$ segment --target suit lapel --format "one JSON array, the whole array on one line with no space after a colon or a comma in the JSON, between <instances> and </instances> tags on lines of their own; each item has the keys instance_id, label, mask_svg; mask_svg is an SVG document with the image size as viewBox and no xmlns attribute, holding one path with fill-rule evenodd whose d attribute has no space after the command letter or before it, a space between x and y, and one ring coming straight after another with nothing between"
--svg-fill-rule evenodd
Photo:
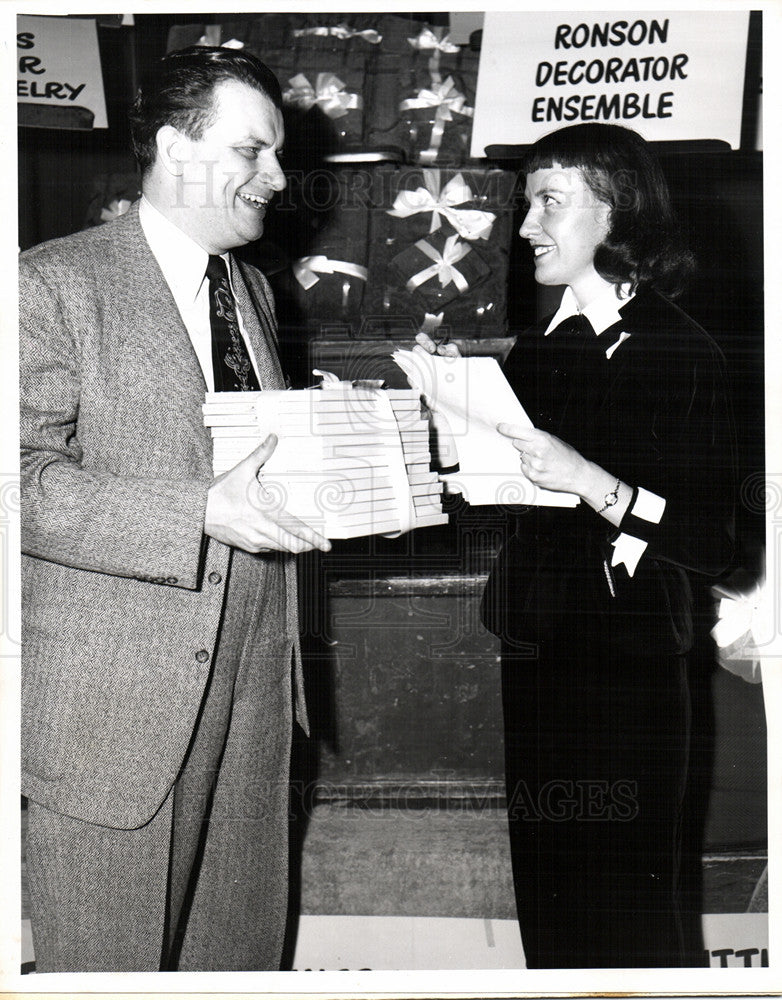
<instances>
[{"instance_id":1,"label":"suit lapel","mask_svg":"<svg viewBox=\"0 0 782 1000\"><path fill-rule=\"evenodd\" d=\"M114 325L114 334L122 344L124 378L134 381L135 405L147 406L150 419L161 435L177 433L184 425L188 427L187 435L204 470L211 472L212 454L211 438L203 423L202 407L206 386L200 364L169 287L146 241L138 217L138 209L136 204L116 225L116 237L111 245L114 259L101 261L113 281L111 309Z\"/></svg>"},{"instance_id":2,"label":"suit lapel","mask_svg":"<svg viewBox=\"0 0 782 1000\"><path fill-rule=\"evenodd\" d=\"M137 202L121 221L125 223L118 231L118 238L115 243L119 266L123 267L133 285L133 293L127 306L133 310L133 321L140 344L145 344L158 369L167 372L179 384L183 397L197 396L200 407L206 387L198 359L169 287L145 238L138 217Z\"/></svg>"}]
</instances>

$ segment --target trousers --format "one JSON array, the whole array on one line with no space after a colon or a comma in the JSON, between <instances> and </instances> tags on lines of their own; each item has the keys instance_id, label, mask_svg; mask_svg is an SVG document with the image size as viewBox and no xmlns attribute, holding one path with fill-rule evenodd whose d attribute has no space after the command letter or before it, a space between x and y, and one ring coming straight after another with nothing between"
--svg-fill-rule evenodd
<instances>
[{"instance_id":1,"label":"trousers","mask_svg":"<svg viewBox=\"0 0 782 1000\"><path fill-rule=\"evenodd\" d=\"M33 938L37 972L136 971L246 971L279 969L287 910L289 777L292 723L291 644L285 625L285 586L283 565L235 550L223 619L210 676L187 754L174 785L153 818L137 829L114 829L53 812L34 802L29 803L27 858Z\"/></svg>"}]
</instances>

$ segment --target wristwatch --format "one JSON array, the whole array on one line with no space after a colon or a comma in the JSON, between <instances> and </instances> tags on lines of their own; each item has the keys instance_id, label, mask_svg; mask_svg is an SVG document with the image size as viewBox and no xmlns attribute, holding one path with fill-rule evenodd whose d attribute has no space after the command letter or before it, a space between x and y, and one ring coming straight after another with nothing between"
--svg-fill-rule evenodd
<instances>
[{"instance_id":1,"label":"wristwatch","mask_svg":"<svg viewBox=\"0 0 782 1000\"><path fill-rule=\"evenodd\" d=\"M619 497L619 491L621 480L618 479L615 488L604 496L604 506L596 512L601 515L604 511L617 504Z\"/></svg>"}]
</instances>

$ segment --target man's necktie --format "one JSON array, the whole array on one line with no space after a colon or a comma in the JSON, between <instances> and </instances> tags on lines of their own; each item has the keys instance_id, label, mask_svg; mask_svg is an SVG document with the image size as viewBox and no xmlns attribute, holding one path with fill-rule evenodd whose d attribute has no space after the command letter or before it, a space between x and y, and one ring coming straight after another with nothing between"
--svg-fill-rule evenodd
<instances>
[{"instance_id":1,"label":"man's necktie","mask_svg":"<svg viewBox=\"0 0 782 1000\"><path fill-rule=\"evenodd\" d=\"M223 258L210 254L205 274L209 281L210 322L212 335L212 354L215 388L215 392L259 390L260 386L251 362L247 348L239 328L234 299L228 278L227 269Z\"/></svg>"}]
</instances>

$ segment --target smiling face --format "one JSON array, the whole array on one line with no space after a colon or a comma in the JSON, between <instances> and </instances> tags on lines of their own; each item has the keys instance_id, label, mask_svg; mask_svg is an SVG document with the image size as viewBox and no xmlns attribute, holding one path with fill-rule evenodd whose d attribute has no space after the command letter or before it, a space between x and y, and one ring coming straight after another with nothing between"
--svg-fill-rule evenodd
<instances>
[{"instance_id":1,"label":"smiling face","mask_svg":"<svg viewBox=\"0 0 782 1000\"><path fill-rule=\"evenodd\" d=\"M176 149L182 169L176 184L175 222L197 243L211 254L218 254L258 239L262 236L267 205L272 196L287 186L278 158L285 135L281 112L265 94L239 81L229 80L217 84L213 93L213 122L196 141L180 134Z\"/></svg>"},{"instance_id":2,"label":"smiling face","mask_svg":"<svg viewBox=\"0 0 782 1000\"><path fill-rule=\"evenodd\" d=\"M552 167L537 170L527 175L525 195L530 206L520 230L521 237L529 241L535 256L535 279L543 285L569 285L582 308L611 284L598 274L594 267L595 251L608 233L610 208L596 197L586 183L580 170L574 167L564 168L555 163Z\"/></svg>"}]
</instances>

